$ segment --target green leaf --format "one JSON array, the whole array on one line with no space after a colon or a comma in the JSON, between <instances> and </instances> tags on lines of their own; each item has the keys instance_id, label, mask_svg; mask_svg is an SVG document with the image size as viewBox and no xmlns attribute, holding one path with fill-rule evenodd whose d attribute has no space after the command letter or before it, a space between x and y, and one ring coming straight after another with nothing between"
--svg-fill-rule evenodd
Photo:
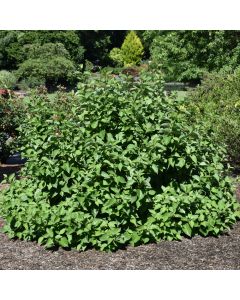
<instances>
[{"instance_id":1,"label":"green leaf","mask_svg":"<svg viewBox=\"0 0 240 300\"><path fill-rule=\"evenodd\" d=\"M174 167L175 165L174 161L172 157L171 156L168 160L168 162L169 166L170 166Z\"/></svg>"},{"instance_id":2,"label":"green leaf","mask_svg":"<svg viewBox=\"0 0 240 300\"><path fill-rule=\"evenodd\" d=\"M53 238L48 238L47 240L46 247L49 248L53 247L54 245L54 243Z\"/></svg>"},{"instance_id":3,"label":"green leaf","mask_svg":"<svg viewBox=\"0 0 240 300\"><path fill-rule=\"evenodd\" d=\"M191 237L192 231L192 229L188 223L187 223L185 224L184 224L182 228L184 233L188 236Z\"/></svg>"},{"instance_id":4,"label":"green leaf","mask_svg":"<svg viewBox=\"0 0 240 300\"><path fill-rule=\"evenodd\" d=\"M172 138L171 136L165 136L164 135L163 140L164 145L168 145L170 142Z\"/></svg>"},{"instance_id":5,"label":"green leaf","mask_svg":"<svg viewBox=\"0 0 240 300\"><path fill-rule=\"evenodd\" d=\"M122 184L126 183L126 180L121 176L117 176L117 181L120 183L124 183Z\"/></svg>"},{"instance_id":6,"label":"green leaf","mask_svg":"<svg viewBox=\"0 0 240 300\"><path fill-rule=\"evenodd\" d=\"M147 100L146 98L146 104L148 105L152 104L152 99L148 98Z\"/></svg>"},{"instance_id":7,"label":"green leaf","mask_svg":"<svg viewBox=\"0 0 240 300\"><path fill-rule=\"evenodd\" d=\"M96 121L92 123L91 126L93 129L97 128L98 124L98 121Z\"/></svg>"},{"instance_id":8,"label":"green leaf","mask_svg":"<svg viewBox=\"0 0 240 300\"><path fill-rule=\"evenodd\" d=\"M66 228L64 228L60 230L59 234L64 234L66 232Z\"/></svg>"},{"instance_id":9,"label":"green leaf","mask_svg":"<svg viewBox=\"0 0 240 300\"><path fill-rule=\"evenodd\" d=\"M152 166L153 171L157 174L158 174L158 166L154 164Z\"/></svg>"},{"instance_id":10,"label":"green leaf","mask_svg":"<svg viewBox=\"0 0 240 300\"><path fill-rule=\"evenodd\" d=\"M186 162L184 158L180 158L177 165L178 166L181 168L185 165Z\"/></svg>"},{"instance_id":11,"label":"green leaf","mask_svg":"<svg viewBox=\"0 0 240 300\"><path fill-rule=\"evenodd\" d=\"M68 247L69 244L68 241L66 237L62 237L59 241L59 245L63 247Z\"/></svg>"},{"instance_id":12,"label":"green leaf","mask_svg":"<svg viewBox=\"0 0 240 300\"><path fill-rule=\"evenodd\" d=\"M219 175L215 173L213 176L218 182L220 179Z\"/></svg>"},{"instance_id":13,"label":"green leaf","mask_svg":"<svg viewBox=\"0 0 240 300\"><path fill-rule=\"evenodd\" d=\"M64 186L63 186L61 190L65 193L69 193L70 191L69 187L66 185Z\"/></svg>"},{"instance_id":14,"label":"green leaf","mask_svg":"<svg viewBox=\"0 0 240 300\"><path fill-rule=\"evenodd\" d=\"M109 174L105 173L107 172L102 171L101 174L104 178L110 178Z\"/></svg>"},{"instance_id":15,"label":"green leaf","mask_svg":"<svg viewBox=\"0 0 240 300\"><path fill-rule=\"evenodd\" d=\"M151 190L149 191L149 195L155 195L157 193L155 192L157 191Z\"/></svg>"},{"instance_id":16,"label":"green leaf","mask_svg":"<svg viewBox=\"0 0 240 300\"><path fill-rule=\"evenodd\" d=\"M82 154L82 151L80 150L76 150L75 152L75 156L76 154L77 156Z\"/></svg>"},{"instance_id":17,"label":"green leaf","mask_svg":"<svg viewBox=\"0 0 240 300\"><path fill-rule=\"evenodd\" d=\"M108 234L104 234L100 236L99 240L102 241L109 241L110 238Z\"/></svg>"},{"instance_id":18,"label":"green leaf","mask_svg":"<svg viewBox=\"0 0 240 300\"><path fill-rule=\"evenodd\" d=\"M67 171L69 173L70 173L70 169L71 171L70 166L68 162L65 162L63 165L63 169Z\"/></svg>"},{"instance_id":19,"label":"green leaf","mask_svg":"<svg viewBox=\"0 0 240 300\"><path fill-rule=\"evenodd\" d=\"M135 244L142 238L135 232L133 232L132 235L132 240L133 244Z\"/></svg>"},{"instance_id":20,"label":"green leaf","mask_svg":"<svg viewBox=\"0 0 240 300\"><path fill-rule=\"evenodd\" d=\"M117 165L119 170L121 171L123 166L122 163L120 163Z\"/></svg>"},{"instance_id":21,"label":"green leaf","mask_svg":"<svg viewBox=\"0 0 240 300\"><path fill-rule=\"evenodd\" d=\"M41 244L42 242L45 238L46 237L42 236L38 238L38 243Z\"/></svg>"},{"instance_id":22,"label":"green leaf","mask_svg":"<svg viewBox=\"0 0 240 300\"><path fill-rule=\"evenodd\" d=\"M191 157L192 160L196 165L197 161L197 157L194 155L189 156Z\"/></svg>"},{"instance_id":23,"label":"green leaf","mask_svg":"<svg viewBox=\"0 0 240 300\"><path fill-rule=\"evenodd\" d=\"M48 236L53 237L54 235L54 233L52 229L48 228L47 227L47 231L46 229Z\"/></svg>"}]
</instances>

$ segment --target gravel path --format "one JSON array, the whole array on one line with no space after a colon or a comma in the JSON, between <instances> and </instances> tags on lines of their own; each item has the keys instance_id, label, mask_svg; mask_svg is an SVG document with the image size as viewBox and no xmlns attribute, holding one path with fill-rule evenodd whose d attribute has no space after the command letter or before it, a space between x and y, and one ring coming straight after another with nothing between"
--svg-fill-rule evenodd
<instances>
[{"instance_id":1,"label":"gravel path","mask_svg":"<svg viewBox=\"0 0 240 300\"><path fill-rule=\"evenodd\" d=\"M100 269L130 269L135 270L139 269L162 270L182 270L211 269L218 270L229 269L240 270L240 222L238 222L229 233L216 238L212 237L203 238L198 236L191 239L183 239L181 242L177 241L163 241L157 244L152 244L136 247L129 247L125 250L120 250L114 253L108 253L91 250L83 252L78 252L74 250L68 251L61 249L54 251L46 250L35 242L27 242L19 240L11 240L4 234L0 232L0 269L5 270L54 270L59 269L63 270ZM17 171L20 166L16 166L10 171ZM237 193L240 200L240 188L239 186ZM0 228L3 224L3 220L0 219Z\"/></svg>"}]
</instances>

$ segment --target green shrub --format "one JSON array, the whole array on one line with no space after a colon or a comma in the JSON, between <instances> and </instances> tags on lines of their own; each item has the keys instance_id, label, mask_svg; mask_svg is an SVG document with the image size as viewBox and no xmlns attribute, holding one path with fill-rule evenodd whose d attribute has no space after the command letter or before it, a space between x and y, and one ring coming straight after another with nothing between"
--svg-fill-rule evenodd
<instances>
[{"instance_id":1,"label":"green shrub","mask_svg":"<svg viewBox=\"0 0 240 300\"><path fill-rule=\"evenodd\" d=\"M79 250L90 248L112 251L129 244L136 245L167 239L179 239L183 236L204 235L218 235L231 226L239 216L239 207L234 197L230 180L224 176L222 161L225 150L213 142L200 125L190 126L188 120L189 113L184 109L182 100L164 97L162 77L157 74L152 75L145 72L136 83L129 77L122 76L118 78L100 77L88 78L86 74L76 94L59 93L50 98L45 95L36 95L30 99L26 120L20 128L23 145L22 152L28 160L22 174L24 178L18 181L10 177L11 187L1 193L0 213L6 220L4 231L11 237L16 237L27 240L36 240L47 247L58 246L75 248Z\"/></svg>"},{"instance_id":2,"label":"green shrub","mask_svg":"<svg viewBox=\"0 0 240 300\"><path fill-rule=\"evenodd\" d=\"M88 60L85 60L85 71L87 72L91 72L93 70L94 66L92 62Z\"/></svg>"},{"instance_id":3,"label":"green shrub","mask_svg":"<svg viewBox=\"0 0 240 300\"><path fill-rule=\"evenodd\" d=\"M22 84L28 84L30 88L36 87L43 84L51 85L56 86L61 83L71 82L74 78L74 74L76 70L74 64L71 60L68 52L61 43L57 43L55 44L49 43L42 45L33 45L29 46L29 49L26 48L28 59L19 65L19 68L16 73L18 77Z\"/></svg>"},{"instance_id":4,"label":"green shrub","mask_svg":"<svg viewBox=\"0 0 240 300\"><path fill-rule=\"evenodd\" d=\"M35 77L30 76L25 79L22 79L18 84L18 88L19 88L25 91L41 86L45 86L46 84L46 80L44 78L36 76L37 77Z\"/></svg>"},{"instance_id":5,"label":"green shrub","mask_svg":"<svg viewBox=\"0 0 240 300\"><path fill-rule=\"evenodd\" d=\"M239 31L223 30L179 30L177 31L146 31L143 35L143 40L145 45L150 48L152 67L158 68L160 64L165 76L165 80L170 81L199 81L206 71L211 72L220 70L223 68L229 67L233 69L240 65L240 38ZM152 42L150 46L149 45L150 39Z\"/></svg>"},{"instance_id":6,"label":"green shrub","mask_svg":"<svg viewBox=\"0 0 240 300\"><path fill-rule=\"evenodd\" d=\"M52 56L63 57L70 59L70 55L62 43L46 43L44 44L35 44L25 45L25 47L24 48L27 54L27 58L29 59L46 58L51 58Z\"/></svg>"},{"instance_id":7,"label":"green shrub","mask_svg":"<svg viewBox=\"0 0 240 300\"><path fill-rule=\"evenodd\" d=\"M110 51L109 55L110 59L114 62L115 62L116 66L120 66L119 67L123 66L124 63L121 49L118 48L114 48Z\"/></svg>"},{"instance_id":8,"label":"green shrub","mask_svg":"<svg viewBox=\"0 0 240 300\"><path fill-rule=\"evenodd\" d=\"M192 39L185 38L184 33L175 31L166 33L158 36L153 40L151 47L151 67L155 69L160 67L164 73L166 81L184 81L195 80L201 78L204 70L206 70L205 67L201 61L204 56L199 55L196 59L195 54L199 51L199 46L195 45L193 37Z\"/></svg>"},{"instance_id":9,"label":"green shrub","mask_svg":"<svg viewBox=\"0 0 240 300\"><path fill-rule=\"evenodd\" d=\"M232 163L240 163L240 69L236 69L235 73L224 72L206 74L200 86L190 93L189 98L189 105L192 112L192 118L193 122L202 121L206 123L208 130L212 130L215 134L214 138L216 142L226 145L227 148L228 158Z\"/></svg>"},{"instance_id":10,"label":"green shrub","mask_svg":"<svg viewBox=\"0 0 240 300\"><path fill-rule=\"evenodd\" d=\"M1 70L0 73L0 88L5 89L12 89L16 86L17 80L15 76L11 72L3 70Z\"/></svg>"}]
</instances>

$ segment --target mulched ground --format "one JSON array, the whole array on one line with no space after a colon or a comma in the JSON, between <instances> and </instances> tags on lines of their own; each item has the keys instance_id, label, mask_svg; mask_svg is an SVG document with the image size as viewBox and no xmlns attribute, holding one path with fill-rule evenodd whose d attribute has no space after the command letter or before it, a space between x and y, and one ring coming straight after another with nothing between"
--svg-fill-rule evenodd
<instances>
[{"instance_id":1,"label":"mulched ground","mask_svg":"<svg viewBox=\"0 0 240 300\"><path fill-rule=\"evenodd\" d=\"M81 253L73 250L69 251L61 249L54 251L46 250L35 242L28 242L17 240L11 240L4 234L0 232L0 269L5 270L53 270L51 269L71 270L92 269L90 270L108 269L127 270L125 269L138 270L148 269L151 270L200 270L208 269L217 270L229 269L234 270L240 269L240 222L238 222L229 233L216 238L212 237L203 238L198 236L191 239L183 239L181 242L177 241L163 241L157 244L152 244L136 247L129 247L125 250L120 250L114 253L106 253L93 250L89 250ZM0 178L2 173L6 171L12 172L18 170L20 166L4 165L0 170ZM236 191L240 201L240 185ZM0 228L3 224L3 220L0 219Z\"/></svg>"}]
</instances>

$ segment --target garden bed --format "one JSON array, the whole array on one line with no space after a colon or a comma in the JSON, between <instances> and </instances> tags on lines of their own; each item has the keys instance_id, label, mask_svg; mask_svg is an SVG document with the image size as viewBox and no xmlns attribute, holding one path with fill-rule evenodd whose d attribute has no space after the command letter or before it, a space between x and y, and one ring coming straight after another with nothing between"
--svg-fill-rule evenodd
<instances>
[{"instance_id":1,"label":"garden bed","mask_svg":"<svg viewBox=\"0 0 240 300\"><path fill-rule=\"evenodd\" d=\"M240 269L240 258L239 254L240 236L240 222L238 222L229 233L221 236L217 238L213 237L204 237L197 236L191 239L184 238L181 242L177 241L162 241L157 244L152 244L136 247L127 247L126 249L111 253L102 252L94 250L90 250L83 252L78 252L74 250L68 251L60 248L53 251L46 250L35 242L29 242L18 240L11 240L4 234L0 232L0 269L5 270L17 270L21 269L30 270L40 270L61 269L65 270L80 269L153 269L163 270L186 269L190 270L201 269ZM21 165L13 165L9 164L0 168L0 176L7 171L9 173L18 171ZM240 185L237 189L238 198L240 201ZM5 223L0 218L0 228ZM0 189L5 187L0 184Z\"/></svg>"},{"instance_id":2,"label":"garden bed","mask_svg":"<svg viewBox=\"0 0 240 300\"><path fill-rule=\"evenodd\" d=\"M35 242L30 242L8 239L6 235L0 233L0 269L7 270L17 270L21 269L30 270L47 270L54 269L70 270L91 269L95 270L100 269L154 269L163 270L186 269L190 270L203 269L210 269L214 270L227 269L240 269L240 258L239 254L240 236L240 223L239 221L227 235L223 235L218 238L212 237L203 238L198 236L191 239L183 239L181 242L177 241L163 241L157 244L152 244L136 247L132 247L112 253L101 252L94 250L89 250L84 252L68 251L61 249L54 251L46 250Z\"/></svg>"}]
</instances>

